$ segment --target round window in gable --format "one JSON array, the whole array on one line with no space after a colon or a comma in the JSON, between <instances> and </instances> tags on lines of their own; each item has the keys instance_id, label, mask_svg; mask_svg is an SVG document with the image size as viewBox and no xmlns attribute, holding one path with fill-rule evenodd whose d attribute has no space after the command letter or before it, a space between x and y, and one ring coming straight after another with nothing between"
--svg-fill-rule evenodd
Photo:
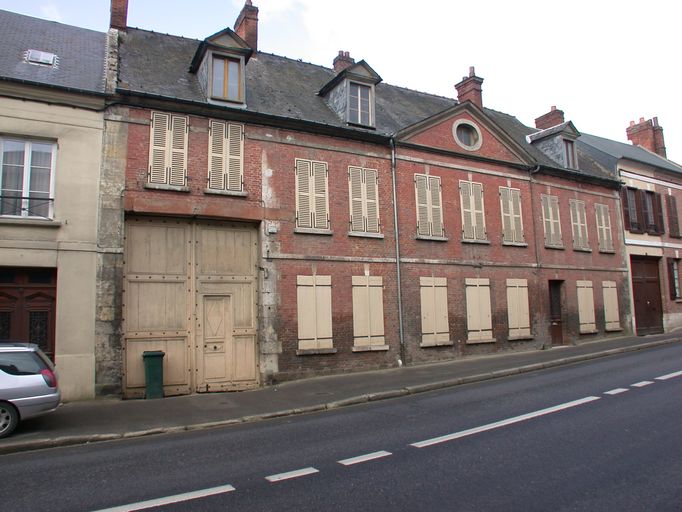
<instances>
[{"instance_id":1,"label":"round window in gable","mask_svg":"<svg viewBox=\"0 0 682 512\"><path fill-rule=\"evenodd\" d=\"M453 136L458 145L464 149L470 151L478 150L481 146L482 142L482 136L478 127L471 122L467 120L460 119L460 120L455 121L452 128Z\"/></svg>"}]
</instances>

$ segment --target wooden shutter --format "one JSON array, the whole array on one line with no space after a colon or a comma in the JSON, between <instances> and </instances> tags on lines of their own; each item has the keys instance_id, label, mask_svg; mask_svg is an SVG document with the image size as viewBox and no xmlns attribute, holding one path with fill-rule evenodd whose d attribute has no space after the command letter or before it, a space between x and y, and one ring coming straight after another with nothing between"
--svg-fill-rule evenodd
<instances>
[{"instance_id":1,"label":"wooden shutter","mask_svg":"<svg viewBox=\"0 0 682 512\"><path fill-rule=\"evenodd\" d=\"M552 233L551 210L550 205L549 196L543 194L541 197L542 210L543 216L543 221L545 240L545 245L552 245Z\"/></svg>"},{"instance_id":2,"label":"wooden shutter","mask_svg":"<svg viewBox=\"0 0 682 512\"><path fill-rule=\"evenodd\" d=\"M312 162L312 171L314 202L314 228L319 229L328 229L329 225L327 183L327 164L323 162Z\"/></svg>"},{"instance_id":3,"label":"wooden shutter","mask_svg":"<svg viewBox=\"0 0 682 512\"><path fill-rule=\"evenodd\" d=\"M364 169L365 191L366 227L366 231L372 233L380 233L380 224L378 198L378 172L374 169Z\"/></svg>"},{"instance_id":4,"label":"wooden shutter","mask_svg":"<svg viewBox=\"0 0 682 512\"><path fill-rule=\"evenodd\" d=\"M503 242L514 242L514 232L511 208L512 210L511 189L504 187L499 187L500 195L500 200L502 220Z\"/></svg>"},{"instance_id":5,"label":"wooden shutter","mask_svg":"<svg viewBox=\"0 0 682 512\"><path fill-rule=\"evenodd\" d=\"M655 225L654 229L656 234L664 234L665 232L663 211L662 204L661 195L658 193L652 193L652 201Z\"/></svg>"},{"instance_id":6,"label":"wooden shutter","mask_svg":"<svg viewBox=\"0 0 682 512\"><path fill-rule=\"evenodd\" d=\"M510 189L511 201L511 213L513 221L514 242L524 243L524 237L520 195L520 190L516 189Z\"/></svg>"},{"instance_id":7,"label":"wooden shutter","mask_svg":"<svg viewBox=\"0 0 682 512\"><path fill-rule=\"evenodd\" d=\"M188 118L179 116L171 116L171 131L170 168L169 184L176 186L184 186L186 182L187 154L188 128Z\"/></svg>"},{"instance_id":8,"label":"wooden shutter","mask_svg":"<svg viewBox=\"0 0 682 512\"><path fill-rule=\"evenodd\" d=\"M420 277L421 318L422 332L422 341L421 346L431 346L451 344L449 337L448 307L447 302L447 283L446 278L426 277Z\"/></svg>"},{"instance_id":9,"label":"wooden shutter","mask_svg":"<svg viewBox=\"0 0 682 512\"><path fill-rule=\"evenodd\" d=\"M168 137L170 118L168 114L153 112L152 117L150 131L150 143L149 182L159 184L167 184L167 156L169 149L169 142Z\"/></svg>"},{"instance_id":10,"label":"wooden shutter","mask_svg":"<svg viewBox=\"0 0 682 512\"><path fill-rule=\"evenodd\" d=\"M429 176L428 179L430 206L431 228L431 235L440 237L444 236L443 227L443 219L441 195L441 186L440 177Z\"/></svg>"},{"instance_id":11,"label":"wooden shutter","mask_svg":"<svg viewBox=\"0 0 682 512\"><path fill-rule=\"evenodd\" d=\"M414 178L415 182L415 198L417 213L417 231L418 235L427 236L431 235L430 217L430 213L428 191L428 175L415 174Z\"/></svg>"},{"instance_id":12,"label":"wooden shutter","mask_svg":"<svg viewBox=\"0 0 682 512\"><path fill-rule=\"evenodd\" d=\"M225 190L225 153L226 123L212 120L210 123L209 136L209 173L208 180L210 189L221 190Z\"/></svg>"},{"instance_id":13,"label":"wooden shutter","mask_svg":"<svg viewBox=\"0 0 682 512\"><path fill-rule=\"evenodd\" d=\"M581 231L579 226L578 213L578 203L574 200L570 200L569 204L571 223L574 248L580 248L581 246L580 235L581 237Z\"/></svg>"},{"instance_id":14,"label":"wooden shutter","mask_svg":"<svg viewBox=\"0 0 682 512\"><path fill-rule=\"evenodd\" d=\"M672 237L678 238L682 237L680 230L679 220L676 203L676 197L669 194L664 197L666 197L666 206L668 221L669 231L669 235Z\"/></svg>"},{"instance_id":15,"label":"wooden shutter","mask_svg":"<svg viewBox=\"0 0 682 512\"><path fill-rule=\"evenodd\" d=\"M333 348L332 329L331 298L331 276L297 276L297 301L298 323L298 346L300 350Z\"/></svg>"},{"instance_id":16,"label":"wooden shutter","mask_svg":"<svg viewBox=\"0 0 682 512\"><path fill-rule=\"evenodd\" d=\"M528 291L527 279L506 279L507 291L507 303L508 319L509 337L530 337L531 334L530 327Z\"/></svg>"},{"instance_id":17,"label":"wooden shutter","mask_svg":"<svg viewBox=\"0 0 682 512\"><path fill-rule=\"evenodd\" d=\"M310 190L311 180L311 162L307 160L296 159L296 209L297 227L304 228L313 228L312 215L311 194Z\"/></svg>"},{"instance_id":18,"label":"wooden shutter","mask_svg":"<svg viewBox=\"0 0 682 512\"><path fill-rule=\"evenodd\" d=\"M580 333L592 333L596 332L593 289L592 281L577 281L577 290L578 306L579 320L580 328L579 326Z\"/></svg>"},{"instance_id":19,"label":"wooden shutter","mask_svg":"<svg viewBox=\"0 0 682 512\"><path fill-rule=\"evenodd\" d=\"M493 339L492 332L492 322L489 279L485 278L465 278L466 295L468 342L490 341Z\"/></svg>"},{"instance_id":20,"label":"wooden shutter","mask_svg":"<svg viewBox=\"0 0 682 512\"><path fill-rule=\"evenodd\" d=\"M483 191L483 187L481 183L471 183L472 199L474 214L474 223L475 221L474 234L476 240L486 240L485 221Z\"/></svg>"},{"instance_id":21,"label":"wooden shutter","mask_svg":"<svg viewBox=\"0 0 682 512\"><path fill-rule=\"evenodd\" d=\"M226 181L227 189L233 191L243 191L243 126L235 124L228 124L227 129L227 174Z\"/></svg>"},{"instance_id":22,"label":"wooden shutter","mask_svg":"<svg viewBox=\"0 0 682 512\"><path fill-rule=\"evenodd\" d=\"M602 204L595 204L596 217L596 221L598 236L599 247L600 251L604 251L609 252L613 251L613 244L608 205Z\"/></svg>"},{"instance_id":23,"label":"wooden shutter","mask_svg":"<svg viewBox=\"0 0 682 512\"><path fill-rule=\"evenodd\" d=\"M679 294L680 290L679 269L679 261L674 258L667 258L668 281L669 287L669 291L671 300L675 300L680 298Z\"/></svg>"},{"instance_id":24,"label":"wooden shutter","mask_svg":"<svg viewBox=\"0 0 682 512\"><path fill-rule=\"evenodd\" d=\"M354 347L380 346L385 345L384 330L383 299L383 285L381 276L352 276L353 321L354 333Z\"/></svg>"},{"instance_id":25,"label":"wooden shutter","mask_svg":"<svg viewBox=\"0 0 682 512\"><path fill-rule=\"evenodd\" d=\"M586 220L585 202L581 201L575 200L569 200L573 238L573 244L574 248L583 249L589 248Z\"/></svg>"},{"instance_id":26,"label":"wooden shutter","mask_svg":"<svg viewBox=\"0 0 682 512\"><path fill-rule=\"evenodd\" d=\"M474 210L472 202L472 192L471 183L466 181L460 181L460 194L461 200L462 222L463 240L472 240L475 238L474 219Z\"/></svg>"},{"instance_id":27,"label":"wooden shutter","mask_svg":"<svg viewBox=\"0 0 682 512\"><path fill-rule=\"evenodd\" d=\"M602 284L605 321L605 331L612 331L621 330L620 323L617 289L616 282L614 281L603 281Z\"/></svg>"},{"instance_id":28,"label":"wooden shutter","mask_svg":"<svg viewBox=\"0 0 682 512\"><path fill-rule=\"evenodd\" d=\"M362 168L356 167L349 167L348 171L349 177L349 190L351 217L351 231L360 232L364 232L365 230L364 210L363 205L363 172Z\"/></svg>"},{"instance_id":29,"label":"wooden shutter","mask_svg":"<svg viewBox=\"0 0 682 512\"><path fill-rule=\"evenodd\" d=\"M624 225L625 230L631 231L631 227L630 210L629 202L630 198L628 194L628 190L625 186L620 190L622 209L623 213Z\"/></svg>"},{"instance_id":30,"label":"wooden shutter","mask_svg":"<svg viewBox=\"0 0 682 512\"><path fill-rule=\"evenodd\" d=\"M559 210L558 197L554 196L550 196L550 208L552 219L552 245L558 246L562 246L562 241Z\"/></svg>"}]
</instances>

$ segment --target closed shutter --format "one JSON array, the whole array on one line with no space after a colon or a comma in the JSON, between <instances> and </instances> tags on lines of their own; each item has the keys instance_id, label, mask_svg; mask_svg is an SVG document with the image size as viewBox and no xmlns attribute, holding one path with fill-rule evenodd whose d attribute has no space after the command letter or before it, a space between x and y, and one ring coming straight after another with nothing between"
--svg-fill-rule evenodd
<instances>
[{"instance_id":1,"label":"closed shutter","mask_svg":"<svg viewBox=\"0 0 682 512\"><path fill-rule=\"evenodd\" d=\"M610 221L610 217L608 205L602 204L595 204L597 230L598 234L599 247L599 251L610 252L614 251Z\"/></svg>"},{"instance_id":2,"label":"closed shutter","mask_svg":"<svg viewBox=\"0 0 682 512\"><path fill-rule=\"evenodd\" d=\"M228 162L227 173L227 189L233 191L243 191L243 126L235 124L228 124L227 131L227 158Z\"/></svg>"},{"instance_id":3,"label":"closed shutter","mask_svg":"<svg viewBox=\"0 0 682 512\"><path fill-rule=\"evenodd\" d=\"M680 230L679 220L677 208L676 203L676 197L672 195L666 195L666 206L668 219L669 233L670 237L678 238L682 237Z\"/></svg>"},{"instance_id":4,"label":"closed shutter","mask_svg":"<svg viewBox=\"0 0 682 512\"><path fill-rule=\"evenodd\" d=\"M667 265L669 286L670 296L671 300L675 300L680 299L681 291L680 287L679 264L680 260L673 258L667 258Z\"/></svg>"},{"instance_id":5,"label":"closed shutter","mask_svg":"<svg viewBox=\"0 0 682 512\"><path fill-rule=\"evenodd\" d=\"M433 236L441 237L444 235L443 228L443 219L441 195L441 186L440 177L429 176L428 178L430 197L431 230Z\"/></svg>"},{"instance_id":6,"label":"closed shutter","mask_svg":"<svg viewBox=\"0 0 682 512\"><path fill-rule=\"evenodd\" d=\"M172 116L171 121L171 139L170 162L170 171L169 184L176 186L184 186L186 182L187 154L188 128L188 120L186 117Z\"/></svg>"},{"instance_id":7,"label":"closed shutter","mask_svg":"<svg viewBox=\"0 0 682 512\"><path fill-rule=\"evenodd\" d=\"M296 161L296 211L297 227L304 228L313 228L312 217L310 184L311 170L311 161L298 159Z\"/></svg>"},{"instance_id":8,"label":"closed shutter","mask_svg":"<svg viewBox=\"0 0 682 512\"><path fill-rule=\"evenodd\" d=\"M446 278L427 277L420 277L421 318L422 332L422 341L421 346L431 346L451 344L449 337L448 305L447 296L447 282Z\"/></svg>"},{"instance_id":9,"label":"closed shutter","mask_svg":"<svg viewBox=\"0 0 682 512\"><path fill-rule=\"evenodd\" d=\"M542 194L541 199L543 218L544 233L545 239L545 245L552 245L552 232L551 211L549 201L549 196L543 195Z\"/></svg>"},{"instance_id":10,"label":"closed shutter","mask_svg":"<svg viewBox=\"0 0 682 512\"><path fill-rule=\"evenodd\" d=\"M630 207L629 203L630 199L628 189L624 187L620 190L622 210L623 212L624 225L624 229L629 231L631 230Z\"/></svg>"},{"instance_id":11,"label":"closed shutter","mask_svg":"<svg viewBox=\"0 0 682 512\"><path fill-rule=\"evenodd\" d=\"M415 182L415 195L417 214L417 231L418 235L427 236L431 234L428 191L428 176L419 174L416 174L414 178Z\"/></svg>"},{"instance_id":12,"label":"closed shutter","mask_svg":"<svg viewBox=\"0 0 682 512\"><path fill-rule=\"evenodd\" d=\"M606 331L610 331L621 330L619 312L616 281L602 281L605 322L605 327Z\"/></svg>"},{"instance_id":13,"label":"closed shutter","mask_svg":"<svg viewBox=\"0 0 682 512\"><path fill-rule=\"evenodd\" d=\"M552 245L558 246L562 246L562 240L560 223L560 219L558 199L556 196L550 196L550 208L552 220Z\"/></svg>"},{"instance_id":14,"label":"closed shutter","mask_svg":"<svg viewBox=\"0 0 682 512\"><path fill-rule=\"evenodd\" d=\"M594 307L593 286L592 281L577 281L577 291L579 320L580 328L579 326L580 333L592 333L596 332L595 314Z\"/></svg>"},{"instance_id":15,"label":"closed shutter","mask_svg":"<svg viewBox=\"0 0 682 512\"><path fill-rule=\"evenodd\" d=\"M499 187L500 195L500 199L502 220L503 242L514 242L513 222L511 208L512 208L511 201L511 189L504 187Z\"/></svg>"},{"instance_id":16,"label":"closed shutter","mask_svg":"<svg viewBox=\"0 0 682 512\"><path fill-rule=\"evenodd\" d=\"M485 240L486 238L483 193L483 187L481 183L471 183L472 199L474 214L474 220L475 224L474 229L474 236L476 240Z\"/></svg>"},{"instance_id":17,"label":"closed shutter","mask_svg":"<svg viewBox=\"0 0 682 512\"><path fill-rule=\"evenodd\" d=\"M580 232L577 208L578 210L577 202L573 200L570 200L569 203L570 214L572 231L573 240L573 244L574 248L581 248L580 237Z\"/></svg>"},{"instance_id":18,"label":"closed shutter","mask_svg":"<svg viewBox=\"0 0 682 512\"><path fill-rule=\"evenodd\" d=\"M466 295L468 342L493 341L492 330L492 322L489 279L485 278L465 278Z\"/></svg>"},{"instance_id":19,"label":"closed shutter","mask_svg":"<svg viewBox=\"0 0 682 512\"><path fill-rule=\"evenodd\" d=\"M298 346L300 350L333 348L332 331L331 300L331 276L297 276L297 302L298 324Z\"/></svg>"},{"instance_id":20,"label":"closed shutter","mask_svg":"<svg viewBox=\"0 0 682 512\"><path fill-rule=\"evenodd\" d=\"M528 291L527 279L506 279L507 291L507 303L509 336L510 338L519 337L530 337L531 334L530 327Z\"/></svg>"},{"instance_id":21,"label":"closed shutter","mask_svg":"<svg viewBox=\"0 0 682 512\"><path fill-rule=\"evenodd\" d=\"M571 200L569 201L570 209L574 248L581 249L585 249L589 248L587 233L585 203L583 201Z\"/></svg>"},{"instance_id":22,"label":"closed shutter","mask_svg":"<svg viewBox=\"0 0 682 512\"><path fill-rule=\"evenodd\" d=\"M363 172L362 168L356 167L349 167L348 173L349 175L349 188L351 219L351 231L361 232L365 231L365 227L363 201Z\"/></svg>"},{"instance_id":23,"label":"closed shutter","mask_svg":"<svg viewBox=\"0 0 682 512\"><path fill-rule=\"evenodd\" d=\"M314 189L313 188L314 198L314 227L317 229L328 229L329 225L327 183L327 164L323 162L312 162L312 174Z\"/></svg>"},{"instance_id":24,"label":"closed shutter","mask_svg":"<svg viewBox=\"0 0 682 512\"><path fill-rule=\"evenodd\" d=\"M159 184L167 184L167 156L169 149L168 131L169 131L170 116L164 113L154 112L152 114L150 144L149 182Z\"/></svg>"},{"instance_id":25,"label":"closed shutter","mask_svg":"<svg viewBox=\"0 0 682 512\"><path fill-rule=\"evenodd\" d=\"M662 204L661 195L658 193L653 193L653 198L652 202L654 210L654 228L656 234L664 234L665 232L663 211Z\"/></svg>"},{"instance_id":26,"label":"closed shutter","mask_svg":"<svg viewBox=\"0 0 682 512\"><path fill-rule=\"evenodd\" d=\"M511 197L511 212L513 221L514 241L520 243L524 243L525 238L524 237L522 217L521 209L520 190L516 189L510 189Z\"/></svg>"},{"instance_id":27,"label":"closed shutter","mask_svg":"<svg viewBox=\"0 0 682 512\"><path fill-rule=\"evenodd\" d=\"M383 299L383 289L382 276L352 276L354 344L355 347L380 346L385 345L384 330Z\"/></svg>"},{"instance_id":28,"label":"closed shutter","mask_svg":"<svg viewBox=\"0 0 682 512\"><path fill-rule=\"evenodd\" d=\"M209 142L209 188L215 190L225 190L225 150L226 124L218 121L211 121L210 125Z\"/></svg>"},{"instance_id":29,"label":"closed shutter","mask_svg":"<svg viewBox=\"0 0 682 512\"><path fill-rule=\"evenodd\" d=\"M365 185L366 209L366 231L370 233L380 233L380 224L378 200L378 172L374 169L364 169Z\"/></svg>"},{"instance_id":30,"label":"closed shutter","mask_svg":"<svg viewBox=\"0 0 682 512\"><path fill-rule=\"evenodd\" d=\"M474 227L474 213L472 201L471 184L470 182L460 181L460 194L461 200L462 220L463 240L473 240L475 236Z\"/></svg>"}]
</instances>

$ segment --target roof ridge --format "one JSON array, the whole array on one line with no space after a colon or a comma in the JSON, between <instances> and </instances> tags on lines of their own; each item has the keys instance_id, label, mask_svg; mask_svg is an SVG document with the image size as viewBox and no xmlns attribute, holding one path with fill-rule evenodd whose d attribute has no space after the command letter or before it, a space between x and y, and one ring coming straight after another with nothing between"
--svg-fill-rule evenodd
<instances>
[{"instance_id":1,"label":"roof ridge","mask_svg":"<svg viewBox=\"0 0 682 512\"><path fill-rule=\"evenodd\" d=\"M103 35L107 35L107 32L103 32L98 30L87 28L58 21L46 19L31 15L10 11L6 9L0 9L0 12L4 12L11 15L25 17L39 22L56 24L66 28L92 32Z\"/></svg>"}]
</instances>

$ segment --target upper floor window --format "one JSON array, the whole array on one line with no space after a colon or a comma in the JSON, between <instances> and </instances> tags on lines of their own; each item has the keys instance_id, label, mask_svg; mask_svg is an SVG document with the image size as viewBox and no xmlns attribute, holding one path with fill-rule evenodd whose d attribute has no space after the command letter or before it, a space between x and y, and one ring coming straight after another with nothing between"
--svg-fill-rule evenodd
<instances>
[{"instance_id":1,"label":"upper floor window","mask_svg":"<svg viewBox=\"0 0 682 512\"><path fill-rule=\"evenodd\" d=\"M585 201L571 199L569 202L573 240L573 248L577 250L589 250L588 229L587 231Z\"/></svg>"},{"instance_id":2,"label":"upper floor window","mask_svg":"<svg viewBox=\"0 0 682 512\"><path fill-rule=\"evenodd\" d=\"M443 218L441 188L441 184L440 177L421 174L415 174L414 178L415 182L415 190L417 214L417 233L419 237L436 237L441 238L445 236L443 224Z\"/></svg>"},{"instance_id":3,"label":"upper floor window","mask_svg":"<svg viewBox=\"0 0 682 512\"><path fill-rule=\"evenodd\" d=\"M614 252L614 249L609 210L609 206L605 204L595 204L596 220L599 248L600 252Z\"/></svg>"},{"instance_id":4,"label":"upper floor window","mask_svg":"<svg viewBox=\"0 0 682 512\"><path fill-rule=\"evenodd\" d=\"M221 121L211 120L209 131L209 154L208 187L209 191L218 191L241 192L243 188L243 126Z\"/></svg>"},{"instance_id":5,"label":"upper floor window","mask_svg":"<svg viewBox=\"0 0 682 512\"><path fill-rule=\"evenodd\" d=\"M176 186L181 187L186 185L187 154L189 123L188 118L184 116L179 116L158 112L153 112L150 130L150 153L148 181L151 184Z\"/></svg>"},{"instance_id":6,"label":"upper floor window","mask_svg":"<svg viewBox=\"0 0 682 512\"><path fill-rule=\"evenodd\" d=\"M668 220L668 229L670 237L678 238L682 238L682 234L680 231L680 227L677 208L676 201L676 197L669 194L665 196L666 200L666 205Z\"/></svg>"},{"instance_id":7,"label":"upper floor window","mask_svg":"<svg viewBox=\"0 0 682 512\"><path fill-rule=\"evenodd\" d=\"M244 100L243 90L244 86L243 73L243 61L239 58L229 57L218 55L213 55L212 62L211 96L215 99L242 103Z\"/></svg>"},{"instance_id":8,"label":"upper floor window","mask_svg":"<svg viewBox=\"0 0 682 512\"><path fill-rule=\"evenodd\" d=\"M348 170L349 180L349 189L350 211L351 215L350 222L350 231L354 233L380 233L380 227L378 201L378 173L376 169L367 169L353 166L349 166Z\"/></svg>"},{"instance_id":9,"label":"upper floor window","mask_svg":"<svg viewBox=\"0 0 682 512\"><path fill-rule=\"evenodd\" d=\"M53 214L54 167L56 152L56 144L48 142L27 140L16 138L0 138L0 164L2 170L0 176L0 215L23 217L32 217L51 218Z\"/></svg>"},{"instance_id":10,"label":"upper floor window","mask_svg":"<svg viewBox=\"0 0 682 512\"><path fill-rule=\"evenodd\" d=\"M577 160L574 141L566 139L564 139L564 145L565 159L566 167L570 169L577 169Z\"/></svg>"},{"instance_id":11,"label":"upper floor window","mask_svg":"<svg viewBox=\"0 0 682 512\"><path fill-rule=\"evenodd\" d=\"M502 219L503 237L503 243L508 244L525 244L523 229L523 223L521 210L520 191L519 189L504 187L499 187Z\"/></svg>"},{"instance_id":12,"label":"upper floor window","mask_svg":"<svg viewBox=\"0 0 682 512\"><path fill-rule=\"evenodd\" d=\"M543 220L545 239L545 247L563 248L559 210L558 197L556 196L542 194L541 196Z\"/></svg>"},{"instance_id":13,"label":"upper floor window","mask_svg":"<svg viewBox=\"0 0 682 512\"><path fill-rule=\"evenodd\" d=\"M461 212L462 214L462 239L465 241L485 241L487 238L485 224L485 218L483 198L483 188L481 183L466 181L460 181Z\"/></svg>"},{"instance_id":14,"label":"upper floor window","mask_svg":"<svg viewBox=\"0 0 682 512\"><path fill-rule=\"evenodd\" d=\"M622 190L621 195L623 210L625 229L633 233L647 233L653 235L659 235L664 233L663 215L662 202L660 194L652 191L627 187Z\"/></svg>"},{"instance_id":15,"label":"upper floor window","mask_svg":"<svg viewBox=\"0 0 682 512\"><path fill-rule=\"evenodd\" d=\"M373 124L372 89L370 86L353 82L349 82L349 89L348 114L348 122L368 126Z\"/></svg>"},{"instance_id":16,"label":"upper floor window","mask_svg":"<svg viewBox=\"0 0 682 512\"><path fill-rule=\"evenodd\" d=\"M296 173L296 227L309 230L330 230L328 187L328 172L327 163L301 159L296 159L295 163Z\"/></svg>"}]
</instances>

